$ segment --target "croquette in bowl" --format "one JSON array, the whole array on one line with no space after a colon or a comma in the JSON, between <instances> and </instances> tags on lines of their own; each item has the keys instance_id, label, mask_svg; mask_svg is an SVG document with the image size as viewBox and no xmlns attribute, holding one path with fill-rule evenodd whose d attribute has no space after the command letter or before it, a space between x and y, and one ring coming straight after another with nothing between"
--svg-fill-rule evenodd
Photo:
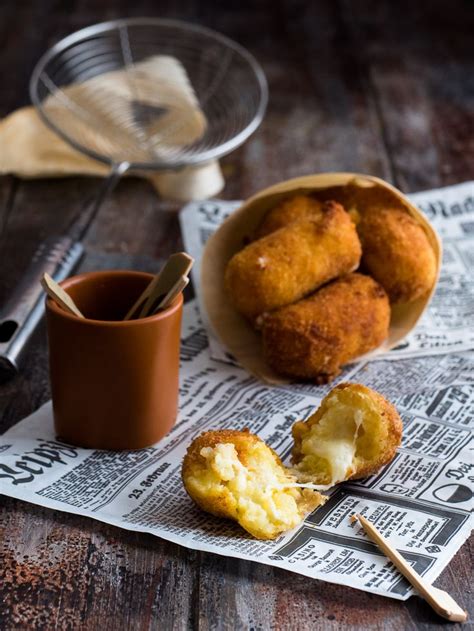
<instances>
[{"instance_id":1,"label":"croquette in bowl","mask_svg":"<svg viewBox=\"0 0 474 631\"><path fill-rule=\"evenodd\" d=\"M281 201L267 212L254 234L255 240L266 236L271 233L296 221L304 219L321 217L323 212L323 203L309 195L297 194L285 199Z\"/></svg>"},{"instance_id":2,"label":"croquette in bowl","mask_svg":"<svg viewBox=\"0 0 474 631\"><path fill-rule=\"evenodd\" d=\"M228 295L237 311L251 321L261 314L295 302L331 280L352 271L358 267L362 252L355 226L343 207L335 202L326 202L323 206L320 215L293 222L260 239L251 243L235 254L228 262L225 273L225 283Z\"/></svg>"},{"instance_id":3,"label":"croquette in bowl","mask_svg":"<svg viewBox=\"0 0 474 631\"><path fill-rule=\"evenodd\" d=\"M267 362L277 373L297 379L311 380L318 383L327 383L337 375L344 364L378 347L387 338L390 321L390 308L388 298L384 290L373 278L357 273L353 273L333 281L303 300L261 316L256 322L262 333L263 353Z\"/></svg>"},{"instance_id":4,"label":"croquette in bowl","mask_svg":"<svg viewBox=\"0 0 474 631\"><path fill-rule=\"evenodd\" d=\"M391 304L409 303L430 292L436 282L437 270L437 263L434 251L422 226L405 211L395 208L364 210L356 226L363 248L362 264L369 274L383 286L389 296Z\"/></svg>"}]
</instances>

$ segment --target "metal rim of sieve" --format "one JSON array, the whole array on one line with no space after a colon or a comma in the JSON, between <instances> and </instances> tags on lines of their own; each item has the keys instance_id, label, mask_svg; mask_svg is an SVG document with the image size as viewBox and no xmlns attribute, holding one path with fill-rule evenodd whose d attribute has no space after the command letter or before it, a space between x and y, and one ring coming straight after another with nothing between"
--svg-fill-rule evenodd
<instances>
[{"instance_id":1,"label":"metal rim of sieve","mask_svg":"<svg viewBox=\"0 0 474 631\"><path fill-rule=\"evenodd\" d=\"M84 28L64 38L50 48L38 61L33 71L29 85L30 97L40 116L47 126L71 146L87 156L106 164L113 166L119 162L127 163L127 169L154 170L176 169L205 162L219 158L234 150L249 138L262 122L268 101L268 87L264 73L256 59L243 47L227 37L208 28L177 20L154 18L130 18L109 21ZM40 92L40 86L44 80L48 65L60 58L61 54L74 46L97 36L132 27L141 27L172 28L181 30L187 34L194 34L208 38L210 42L215 42L233 53L240 62L247 66L248 74L256 83L257 103L254 111L248 118L248 122L233 135L205 150L197 152L184 158L171 161L141 162L118 160L100 153L73 138L53 120L44 107ZM124 51L117 49L124 62Z\"/></svg>"}]
</instances>

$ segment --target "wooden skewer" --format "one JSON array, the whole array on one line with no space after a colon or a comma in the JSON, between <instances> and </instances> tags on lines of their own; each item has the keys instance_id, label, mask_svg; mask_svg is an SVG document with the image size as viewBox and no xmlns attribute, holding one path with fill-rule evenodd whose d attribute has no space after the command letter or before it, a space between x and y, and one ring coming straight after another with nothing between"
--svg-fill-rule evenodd
<instances>
[{"instance_id":1,"label":"wooden skewer","mask_svg":"<svg viewBox=\"0 0 474 631\"><path fill-rule=\"evenodd\" d=\"M159 302L158 306L154 309L152 313L147 315L153 315L159 311L166 309L183 290L187 286L189 282L189 278L186 276L181 276L175 284L169 291L163 299Z\"/></svg>"},{"instance_id":2,"label":"wooden skewer","mask_svg":"<svg viewBox=\"0 0 474 631\"><path fill-rule=\"evenodd\" d=\"M369 538L375 542L403 575L424 599L426 600L436 613L446 619L455 622L463 622L467 620L467 614L455 601L448 593L433 586L420 576L405 560L401 555L381 534L368 520L358 514L353 516L353 520L358 519Z\"/></svg>"},{"instance_id":3,"label":"wooden skewer","mask_svg":"<svg viewBox=\"0 0 474 631\"><path fill-rule=\"evenodd\" d=\"M50 275L45 272L41 280L41 284L46 293L67 312L81 318L85 318L72 299Z\"/></svg>"},{"instance_id":4,"label":"wooden skewer","mask_svg":"<svg viewBox=\"0 0 474 631\"><path fill-rule=\"evenodd\" d=\"M159 274L153 287L150 292L148 297L141 310L138 317L145 317L155 313L158 309L163 308L162 304L174 287L182 278L187 276L195 260L187 254L183 252L171 255L164 267Z\"/></svg>"},{"instance_id":5,"label":"wooden skewer","mask_svg":"<svg viewBox=\"0 0 474 631\"><path fill-rule=\"evenodd\" d=\"M195 260L186 253L182 252L171 255L163 268L152 280L125 316L124 320L145 317L153 313L156 307L172 288L179 278L188 274Z\"/></svg>"}]
</instances>

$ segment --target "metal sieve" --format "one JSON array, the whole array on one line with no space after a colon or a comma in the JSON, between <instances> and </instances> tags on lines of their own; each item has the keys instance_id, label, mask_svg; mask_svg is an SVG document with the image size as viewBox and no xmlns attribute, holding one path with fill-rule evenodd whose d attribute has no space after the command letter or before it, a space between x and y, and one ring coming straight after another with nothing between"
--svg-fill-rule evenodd
<instances>
[{"instance_id":1,"label":"metal sieve","mask_svg":"<svg viewBox=\"0 0 474 631\"><path fill-rule=\"evenodd\" d=\"M207 28L173 20L149 18L136 18L111 21L86 28L67 37L54 46L40 59L33 72L30 84L31 98L46 124L70 144L90 157L111 165L125 164L134 169L174 169L204 162L221 157L243 143L258 127L263 117L268 97L267 86L263 71L249 52L228 38ZM187 80L189 96L203 116L205 123L201 134L178 143L171 142L173 138L188 127L196 110L190 107L183 109L173 96L173 87L180 91ZM140 71L149 60L159 57L175 60L184 71L181 76L164 71L156 80L145 81ZM125 72L124 89L112 91L104 78L118 71ZM170 114L174 115L171 126L153 130L153 124ZM64 90L72 84L90 88L77 92ZM66 107L68 115L59 115Z\"/></svg>"},{"instance_id":2,"label":"metal sieve","mask_svg":"<svg viewBox=\"0 0 474 631\"><path fill-rule=\"evenodd\" d=\"M129 170L155 170L178 169L214 160L235 149L256 130L263 118L268 98L267 84L262 70L252 55L241 46L222 35L204 27L172 20L149 18L116 20L88 27L63 39L43 55L34 69L30 83L30 96L44 122L70 145L90 157L110 166L110 173L93 202L80 210L70 223L67 235L52 237L40 245L28 269L3 309L0 318L0 377L11 375L18 367L25 346L44 310L44 295L39 284L44 271L58 281L67 278L83 253L81 241L103 202L122 174Z\"/></svg>"}]
</instances>

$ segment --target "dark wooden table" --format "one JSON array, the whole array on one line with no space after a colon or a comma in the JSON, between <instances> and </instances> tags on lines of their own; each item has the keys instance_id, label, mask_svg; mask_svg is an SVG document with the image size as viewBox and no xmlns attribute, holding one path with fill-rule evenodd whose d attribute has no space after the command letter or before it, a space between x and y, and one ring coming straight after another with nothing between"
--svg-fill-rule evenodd
<instances>
[{"instance_id":1,"label":"dark wooden table","mask_svg":"<svg viewBox=\"0 0 474 631\"><path fill-rule=\"evenodd\" d=\"M451 184L474 177L474 102L473 5L469 0L388 2L359 0L290 1L274 0L214 2L142 0L39 0L35 2L1 0L0 5L1 79L0 116L28 102L27 83L35 61L48 47L67 34L89 24L123 16L165 16L193 21L219 30L249 48L263 65L270 85L270 105L263 125L247 144L222 161L227 183L223 198L239 200L278 180L323 170L358 171L382 176L407 192ZM0 498L0 629L101 629L341 629L432 629L444 623L416 596L404 603L313 580L263 565L189 551L151 536L128 532L87 519L44 509L6 498ZM86 239L87 255L82 269L125 268L156 270L160 259L182 247L177 217L178 205L158 199L148 182L132 178L122 181L97 218ZM98 178L26 181L7 176L0 179L0 305L8 297L40 239L61 230L71 216L99 186ZM23 373L0 387L0 432L5 430L49 399L45 329L41 325L33 338ZM449 591L464 608L472 607L469 544L464 546L435 584Z\"/></svg>"}]
</instances>

